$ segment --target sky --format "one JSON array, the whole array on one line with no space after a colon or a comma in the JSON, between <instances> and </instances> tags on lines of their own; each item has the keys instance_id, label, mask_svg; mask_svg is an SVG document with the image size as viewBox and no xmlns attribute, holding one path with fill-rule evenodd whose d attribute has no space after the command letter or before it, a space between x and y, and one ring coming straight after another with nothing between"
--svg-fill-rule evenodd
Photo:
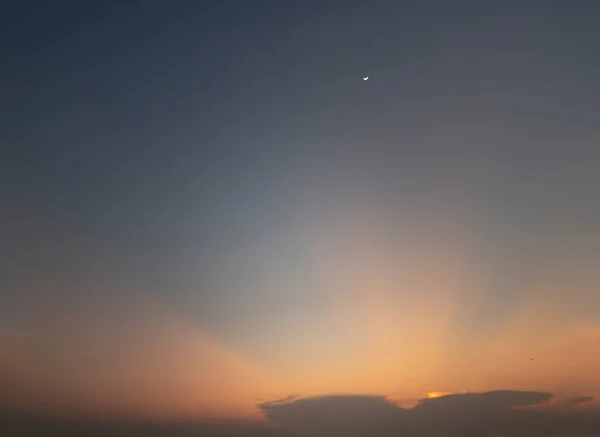
<instances>
[{"instance_id":1,"label":"sky","mask_svg":"<svg viewBox=\"0 0 600 437\"><path fill-rule=\"evenodd\" d=\"M406 402L433 392L450 393L526 390L563 396L600 396L600 167L599 5L592 1L334 1L63 1L3 2L0 17L0 381L5 388L0 404L24 410L116 417L232 419L264 419L266 403L291 396L366 395Z\"/></svg>"}]
</instances>

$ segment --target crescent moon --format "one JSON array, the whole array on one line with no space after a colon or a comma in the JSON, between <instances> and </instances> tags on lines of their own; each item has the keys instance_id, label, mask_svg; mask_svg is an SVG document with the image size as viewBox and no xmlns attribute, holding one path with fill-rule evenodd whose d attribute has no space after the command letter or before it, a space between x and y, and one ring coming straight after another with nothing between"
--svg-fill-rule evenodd
<instances>
[{"instance_id":1,"label":"crescent moon","mask_svg":"<svg viewBox=\"0 0 600 437\"><path fill-rule=\"evenodd\" d=\"M364 79L362 80L367 81L369 78L369 76L367 76L362 78Z\"/></svg>"}]
</instances>

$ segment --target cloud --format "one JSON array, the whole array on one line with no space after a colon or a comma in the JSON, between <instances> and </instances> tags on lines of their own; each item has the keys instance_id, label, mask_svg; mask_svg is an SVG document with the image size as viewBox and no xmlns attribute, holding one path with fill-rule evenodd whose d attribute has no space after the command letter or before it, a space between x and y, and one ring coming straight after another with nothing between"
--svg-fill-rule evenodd
<instances>
[{"instance_id":1,"label":"cloud","mask_svg":"<svg viewBox=\"0 0 600 437\"><path fill-rule=\"evenodd\" d=\"M297 398L287 401L260 404L259 408L267 419L301 433L332 435L349 435L377 433L377 435L391 435L406 429L409 424L406 420L406 410L400 408L382 396L372 395L330 395L305 398Z\"/></svg>"},{"instance_id":2,"label":"cloud","mask_svg":"<svg viewBox=\"0 0 600 437\"><path fill-rule=\"evenodd\" d=\"M280 405L281 404L285 404L294 400L298 398L298 396L296 395L290 395L288 396L280 399L269 401L259 404L260 407L266 409L272 406Z\"/></svg>"},{"instance_id":3,"label":"cloud","mask_svg":"<svg viewBox=\"0 0 600 437\"><path fill-rule=\"evenodd\" d=\"M543 403L539 405L535 405L534 408L545 410L549 410L557 412L566 412L576 408L578 409L582 407L595 406L594 402L594 398L590 396L574 396L561 399L552 398L549 402Z\"/></svg>"},{"instance_id":4,"label":"cloud","mask_svg":"<svg viewBox=\"0 0 600 437\"><path fill-rule=\"evenodd\" d=\"M529 407L547 404L554 396L550 393L531 391L514 391L507 390L479 393L463 393L423 399L414 408L402 408L382 396L354 395L336 395L305 398L293 398L258 405L267 419L290 428L311 434L340 434L357 436L380 435L448 436L487 435L493 432L502 435L526 434L534 436L557 435L572 433L600 433L600 415L581 413L560 413ZM571 406L592 400L582 396L566 399L563 406Z\"/></svg>"},{"instance_id":5,"label":"cloud","mask_svg":"<svg viewBox=\"0 0 600 437\"><path fill-rule=\"evenodd\" d=\"M332 395L315 397L295 399L273 403L262 403L259 407L267 419L294 428L311 431L324 432L346 432L360 430L379 430L401 427L404 411L382 396L356 395Z\"/></svg>"},{"instance_id":6,"label":"cloud","mask_svg":"<svg viewBox=\"0 0 600 437\"><path fill-rule=\"evenodd\" d=\"M457 433L483 431L507 419L508 415L514 408L531 406L547 401L553 397L551 393L515 391L490 391L492 392L454 394L433 398L424 399L411 410L411 418L416 423L418 428L424 428L432 432L439 429L444 429L453 434Z\"/></svg>"},{"instance_id":7,"label":"cloud","mask_svg":"<svg viewBox=\"0 0 600 437\"><path fill-rule=\"evenodd\" d=\"M549 393L514 391L493 391L482 393L474 393L452 394L444 396L424 399L417 405L412 410L414 414L429 416L433 416L437 419L450 416L454 418L458 416L466 416L473 417L484 414L488 415L493 413L504 412L512 409L516 407L524 407L539 404L552 398L554 396Z\"/></svg>"},{"instance_id":8,"label":"cloud","mask_svg":"<svg viewBox=\"0 0 600 437\"><path fill-rule=\"evenodd\" d=\"M461 409L471 411L476 408L490 410L504 410L516 407L528 406L538 404L553 397L552 393L513 391L505 390L507 391L495 391L480 393L447 394L448 395L423 399L416 409L429 409L439 407L446 409L451 406Z\"/></svg>"},{"instance_id":9,"label":"cloud","mask_svg":"<svg viewBox=\"0 0 600 437\"><path fill-rule=\"evenodd\" d=\"M572 407L593 402L594 398L590 396L579 396L570 398L563 400L561 404L564 407Z\"/></svg>"}]
</instances>

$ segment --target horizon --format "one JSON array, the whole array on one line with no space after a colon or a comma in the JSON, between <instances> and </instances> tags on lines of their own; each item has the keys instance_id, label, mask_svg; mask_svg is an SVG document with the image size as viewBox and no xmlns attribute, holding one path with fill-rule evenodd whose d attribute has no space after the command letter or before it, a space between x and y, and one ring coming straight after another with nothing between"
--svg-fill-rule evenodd
<instances>
[{"instance_id":1,"label":"horizon","mask_svg":"<svg viewBox=\"0 0 600 437\"><path fill-rule=\"evenodd\" d=\"M376 432L380 435L409 435L426 437L440 435L457 436L472 435L509 436L530 435L550 435L558 437L599 435L600 431L600 403L584 396L561 399L550 393L503 390L483 393L430 394L411 407L403 407L383 397L374 395L330 395L311 397L291 397L259 404L266 420L227 420L173 419L155 420L128 418L103 418L10 413L0 411L0 426L11 435L36 435L36 431L45 433L61 432L55 435L79 435L83 432L135 435L174 435L191 432L197 435L264 435L268 433L279 436L350 435L360 437Z\"/></svg>"}]
</instances>

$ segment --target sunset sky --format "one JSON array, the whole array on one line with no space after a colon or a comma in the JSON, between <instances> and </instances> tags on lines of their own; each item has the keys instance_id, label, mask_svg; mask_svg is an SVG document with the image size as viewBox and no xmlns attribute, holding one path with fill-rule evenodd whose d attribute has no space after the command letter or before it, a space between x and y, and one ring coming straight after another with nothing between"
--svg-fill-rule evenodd
<instances>
[{"instance_id":1,"label":"sunset sky","mask_svg":"<svg viewBox=\"0 0 600 437\"><path fill-rule=\"evenodd\" d=\"M600 3L589 1L311 1L142 1L5 2L0 11L0 380L0 407L112 417L259 419L259 404L293 395L379 394L400 403L435 393L499 390L535 390L565 396L600 396L600 57Z\"/></svg>"}]
</instances>

